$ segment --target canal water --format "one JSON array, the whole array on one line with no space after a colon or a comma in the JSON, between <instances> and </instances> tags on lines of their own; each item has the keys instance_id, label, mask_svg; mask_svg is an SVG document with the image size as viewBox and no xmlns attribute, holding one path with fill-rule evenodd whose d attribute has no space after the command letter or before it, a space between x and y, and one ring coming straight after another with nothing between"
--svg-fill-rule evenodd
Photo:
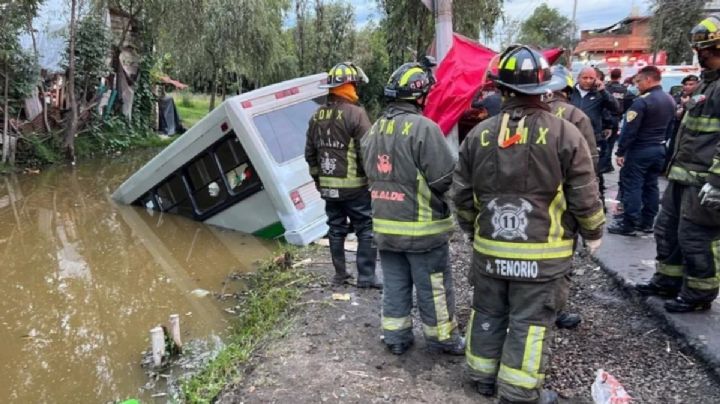
<instances>
[{"instance_id":1,"label":"canal water","mask_svg":"<svg viewBox=\"0 0 720 404\"><path fill-rule=\"evenodd\" d=\"M115 156L82 163L76 167L51 168L38 174L0 176L0 386L0 402L83 402L103 403L135 397L147 403L157 391L142 389L148 380L140 365L141 353L149 347L149 329L167 323L170 314L180 314L183 340L203 339L216 341L228 327L231 317L225 310L233 305L232 298L222 302L215 295L233 293L232 284L223 284L230 273L252 271L259 259L267 258L275 247L274 243L199 223L178 216L161 214L137 207L117 205L109 198L115 188L154 155L151 151Z\"/></svg>"}]
</instances>

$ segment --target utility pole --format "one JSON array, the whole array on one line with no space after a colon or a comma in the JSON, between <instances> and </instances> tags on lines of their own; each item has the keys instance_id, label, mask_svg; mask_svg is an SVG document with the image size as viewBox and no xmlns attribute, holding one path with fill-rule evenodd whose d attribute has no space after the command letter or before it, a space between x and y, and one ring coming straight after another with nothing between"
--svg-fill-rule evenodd
<instances>
[{"instance_id":1,"label":"utility pole","mask_svg":"<svg viewBox=\"0 0 720 404\"><path fill-rule=\"evenodd\" d=\"M572 35L572 37L573 41L576 37L577 31L577 24L576 20L577 10L578 0L574 0L573 10L572 19L572 31L573 29Z\"/></svg>"},{"instance_id":2,"label":"utility pole","mask_svg":"<svg viewBox=\"0 0 720 404\"><path fill-rule=\"evenodd\" d=\"M424 5L433 13L435 19L436 37L436 54L437 62L440 63L449 51L452 46L453 37L452 16L452 0L421 0Z\"/></svg>"}]
</instances>

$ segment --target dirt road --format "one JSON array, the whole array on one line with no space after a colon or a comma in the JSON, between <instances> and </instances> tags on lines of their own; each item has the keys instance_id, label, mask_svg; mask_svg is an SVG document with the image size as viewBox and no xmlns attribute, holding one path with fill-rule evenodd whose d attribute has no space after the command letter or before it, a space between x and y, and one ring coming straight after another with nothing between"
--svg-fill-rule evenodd
<instances>
[{"instance_id":1,"label":"dirt road","mask_svg":"<svg viewBox=\"0 0 720 404\"><path fill-rule=\"evenodd\" d=\"M431 355L425 352L417 317L415 321L416 344L407 354L398 357L389 353L381 342L380 317L381 295L379 291L358 290L352 287L333 287L321 282L309 288L283 338L268 343L263 351L257 353L245 371L245 377L239 385L227 387L218 400L223 403L401 402L406 403L494 403L477 394L464 376L464 358L444 355ZM574 285L568 309L584 314L585 320L578 329L557 331L553 340L553 357L547 380L548 385L561 393L565 403L591 403L590 390L596 369L603 368L615 375L625 386L637 403L717 403L720 397L720 384L691 354L680 352L678 342L663 331L662 326L635 301L624 294L594 262L583 255L575 257ZM457 295L458 319L464 332L468 316L471 293L465 274L470 258L470 245L456 238L451 245L451 250ZM326 251L322 251L308 270L315 271L329 277L332 271ZM350 301L333 300L332 293L350 294Z\"/></svg>"}]
</instances>

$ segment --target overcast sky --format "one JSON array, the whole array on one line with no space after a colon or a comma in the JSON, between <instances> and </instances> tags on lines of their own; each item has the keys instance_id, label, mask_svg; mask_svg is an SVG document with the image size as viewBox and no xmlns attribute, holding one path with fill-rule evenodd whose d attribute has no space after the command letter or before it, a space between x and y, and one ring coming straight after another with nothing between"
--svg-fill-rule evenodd
<instances>
[{"instance_id":1,"label":"overcast sky","mask_svg":"<svg viewBox=\"0 0 720 404\"><path fill-rule=\"evenodd\" d=\"M579 29L590 29L608 26L630 15L634 5L641 14L647 14L648 10L647 0L626 0L622 1L614 0L578 0L577 19ZM544 3L559 10L562 14L572 18L573 0L505 0L505 17L522 21L531 15L536 7ZM355 6L356 14L356 22L361 25L372 19L378 19L377 1L373 0L349 0ZM421 0L417 0L419 5Z\"/></svg>"}]
</instances>

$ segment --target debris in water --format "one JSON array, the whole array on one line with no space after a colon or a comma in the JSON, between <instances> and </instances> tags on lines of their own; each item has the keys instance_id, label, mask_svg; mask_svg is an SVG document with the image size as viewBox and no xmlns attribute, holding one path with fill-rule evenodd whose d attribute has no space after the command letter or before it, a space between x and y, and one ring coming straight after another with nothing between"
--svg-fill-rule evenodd
<instances>
[{"instance_id":1,"label":"debris in water","mask_svg":"<svg viewBox=\"0 0 720 404\"><path fill-rule=\"evenodd\" d=\"M332 298L333 300L342 301L350 301L351 297L350 298L350 294L346 293L342 294L343 293L334 293L332 294Z\"/></svg>"},{"instance_id":2,"label":"debris in water","mask_svg":"<svg viewBox=\"0 0 720 404\"><path fill-rule=\"evenodd\" d=\"M200 298L205 297L210 294L210 292L206 290L202 289L196 289L191 292L191 293L193 296L198 297Z\"/></svg>"}]
</instances>

